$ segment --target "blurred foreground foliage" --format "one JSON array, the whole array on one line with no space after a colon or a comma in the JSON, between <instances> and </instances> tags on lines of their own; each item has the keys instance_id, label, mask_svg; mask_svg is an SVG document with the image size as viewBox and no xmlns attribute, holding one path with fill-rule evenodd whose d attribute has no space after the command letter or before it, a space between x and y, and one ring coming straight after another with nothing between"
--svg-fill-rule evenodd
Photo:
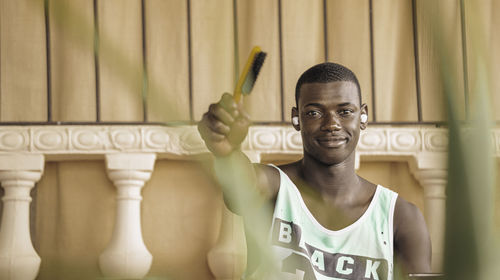
<instances>
[{"instance_id":1,"label":"blurred foreground foliage","mask_svg":"<svg viewBox=\"0 0 500 280\"><path fill-rule=\"evenodd\" d=\"M488 39L490 35L486 31L482 21L485 11L478 5L468 2L468 24L472 32L468 32L470 47L462 44L466 51L463 55L465 64L475 71L465 72L468 76L463 77L466 81L470 78L475 81L466 90L469 108L465 120L460 117L460 107L457 97L459 85L464 83L461 77L454 75L457 65L452 56L457 47L446 37L450 31L437 23L439 14L427 11L433 15L433 39L439 61L439 70L445 91L449 128L448 173L446 218L445 257L445 279L498 279L500 258L498 233L495 227L495 173L496 169L491 131L494 126L490 110L491 90L491 72L490 61L488 56L491 52ZM460 2L461 6L465 4L464 0Z\"/></svg>"}]
</instances>

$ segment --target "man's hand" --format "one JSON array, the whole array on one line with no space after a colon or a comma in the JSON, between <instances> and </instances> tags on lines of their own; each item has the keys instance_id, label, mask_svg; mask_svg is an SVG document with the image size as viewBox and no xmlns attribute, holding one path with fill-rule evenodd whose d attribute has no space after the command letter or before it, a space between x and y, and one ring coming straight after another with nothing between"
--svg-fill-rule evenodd
<instances>
[{"instance_id":1,"label":"man's hand","mask_svg":"<svg viewBox=\"0 0 500 280\"><path fill-rule=\"evenodd\" d=\"M228 156L233 151L239 148L241 143L247 135L250 121L247 115L243 110L240 104L236 104L231 94L224 93L219 102L210 105L208 111L204 114L202 119L198 124L198 130L208 149L217 157L221 157Z\"/></svg>"}]
</instances>

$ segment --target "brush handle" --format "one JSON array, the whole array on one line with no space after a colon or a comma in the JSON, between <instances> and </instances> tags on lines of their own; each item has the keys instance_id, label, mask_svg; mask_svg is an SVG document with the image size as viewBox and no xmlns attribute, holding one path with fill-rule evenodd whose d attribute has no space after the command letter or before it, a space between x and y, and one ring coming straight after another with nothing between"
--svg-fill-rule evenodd
<instances>
[{"instance_id":1,"label":"brush handle","mask_svg":"<svg viewBox=\"0 0 500 280\"><path fill-rule=\"evenodd\" d=\"M238 103L240 102L242 94L241 95L241 91L236 91L238 92L235 92L233 96L235 103L239 104Z\"/></svg>"}]
</instances>

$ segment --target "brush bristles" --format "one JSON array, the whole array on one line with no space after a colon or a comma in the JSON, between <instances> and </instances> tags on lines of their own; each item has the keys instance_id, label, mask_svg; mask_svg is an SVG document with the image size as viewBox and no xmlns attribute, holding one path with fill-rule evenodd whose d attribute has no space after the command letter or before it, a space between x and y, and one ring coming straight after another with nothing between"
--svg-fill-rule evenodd
<instances>
[{"instance_id":1,"label":"brush bristles","mask_svg":"<svg viewBox=\"0 0 500 280\"><path fill-rule=\"evenodd\" d=\"M260 52L255 55L255 58L250 69L242 86L241 93L244 94L249 94L253 88L254 85L258 75L261 69L267 54L264 52Z\"/></svg>"}]
</instances>

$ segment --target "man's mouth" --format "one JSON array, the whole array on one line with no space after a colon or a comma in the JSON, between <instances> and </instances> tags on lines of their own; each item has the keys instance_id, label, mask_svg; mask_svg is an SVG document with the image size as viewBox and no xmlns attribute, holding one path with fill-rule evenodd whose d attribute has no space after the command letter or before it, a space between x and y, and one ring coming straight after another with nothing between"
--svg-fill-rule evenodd
<instances>
[{"instance_id":1,"label":"man's mouth","mask_svg":"<svg viewBox=\"0 0 500 280\"><path fill-rule=\"evenodd\" d=\"M318 142L320 146L327 148L337 148L347 143L347 139L346 137L336 136L330 136L326 137L321 137L317 138L317 142Z\"/></svg>"}]
</instances>

